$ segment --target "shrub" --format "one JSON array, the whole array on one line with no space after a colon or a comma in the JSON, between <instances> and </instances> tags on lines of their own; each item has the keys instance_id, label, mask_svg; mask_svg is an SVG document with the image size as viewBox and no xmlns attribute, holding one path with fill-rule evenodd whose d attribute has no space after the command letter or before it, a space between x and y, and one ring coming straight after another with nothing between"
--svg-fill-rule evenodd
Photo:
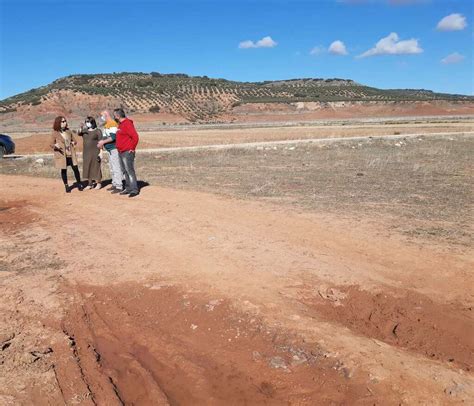
<instances>
[{"instance_id":1,"label":"shrub","mask_svg":"<svg viewBox=\"0 0 474 406\"><path fill-rule=\"evenodd\" d=\"M153 80L139 80L136 82L137 86L142 87L149 87L154 85L154 84Z\"/></svg>"},{"instance_id":2,"label":"shrub","mask_svg":"<svg viewBox=\"0 0 474 406\"><path fill-rule=\"evenodd\" d=\"M8 113L12 112L16 112L18 110L15 108L7 108L3 110L0 110L0 114Z\"/></svg>"}]
</instances>

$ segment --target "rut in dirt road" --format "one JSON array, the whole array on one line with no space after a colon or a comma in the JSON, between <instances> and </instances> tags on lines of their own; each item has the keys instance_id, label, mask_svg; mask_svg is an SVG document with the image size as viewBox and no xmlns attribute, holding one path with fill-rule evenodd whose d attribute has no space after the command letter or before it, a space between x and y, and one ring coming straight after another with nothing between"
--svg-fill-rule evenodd
<instances>
[{"instance_id":1,"label":"rut in dirt road","mask_svg":"<svg viewBox=\"0 0 474 406\"><path fill-rule=\"evenodd\" d=\"M261 319L245 314L239 314L224 300L205 300L203 296L181 292L174 288L158 284L146 286L128 283L111 287L77 286L80 302L65 319L65 329L74 337L76 357L82 366L85 381L89 382L92 399L98 404L119 402L125 404L234 404L286 404L290 402L301 404L327 403L348 404L362 398L371 403L377 403L392 397L393 402L399 396L392 391L381 394L385 387L379 384L366 387L337 359L328 358L328 354L316 345L310 346L292 332L267 328Z\"/></svg>"}]
</instances>

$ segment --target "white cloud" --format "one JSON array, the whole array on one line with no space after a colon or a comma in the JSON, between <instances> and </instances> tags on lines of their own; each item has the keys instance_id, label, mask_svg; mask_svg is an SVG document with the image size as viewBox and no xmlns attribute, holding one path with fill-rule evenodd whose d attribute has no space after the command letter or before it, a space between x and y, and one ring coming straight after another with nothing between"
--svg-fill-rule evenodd
<instances>
[{"instance_id":1,"label":"white cloud","mask_svg":"<svg viewBox=\"0 0 474 406\"><path fill-rule=\"evenodd\" d=\"M256 47L260 48L261 47L267 47L271 48L276 46L278 44L269 36L267 36L256 42Z\"/></svg>"},{"instance_id":2,"label":"white cloud","mask_svg":"<svg viewBox=\"0 0 474 406\"><path fill-rule=\"evenodd\" d=\"M246 40L239 43L239 48L243 49L254 48L255 48L255 46L254 42L250 40Z\"/></svg>"},{"instance_id":3,"label":"white cloud","mask_svg":"<svg viewBox=\"0 0 474 406\"><path fill-rule=\"evenodd\" d=\"M243 49L256 48L271 48L276 47L278 43L271 38L270 36L267 36L255 42L250 40L243 41L239 43L239 48Z\"/></svg>"},{"instance_id":4,"label":"white cloud","mask_svg":"<svg viewBox=\"0 0 474 406\"><path fill-rule=\"evenodd\" d=\"M322 46L316 46L311 49L310 54L311 55L317 56L320 55L325 52L325 48Z\"/></svg>"},{"instance_id":5,"label":"white cloud","mask_svg":"<svg viewBox=\"0 0 474 406\"><path fill-rule=\"evenodd\" d=\"M437 30L442 31L454 31L463 30L467 25L466 18L462 14L454 13L447 16L440 20L437 26Z\"/></svg>"},{"instance_id":6,"label":"white cloud","mask_svg":"<svg viewBox=\"0 0 474 406\"><path fill-rule=\"evenodd\" d=\"M423 49L420 47L417 39L412 39L400 41L397 33L390 33L387 37L380 39L377 43L374 48L370 49L359 56L361 58L373 56L378 55L388 55L411 54L418 54L423 52Z\"/></svg>"},{"instance_id":7,"label":"white cloud","mask_svg":"<svg viewBox=\"0 0 474 406\"><path fill-rule=\"evenodd\" d=\"M342 41L338 40L336 40L330 45L328 49L329 53L336 55L347 55L348 53L345 45Z\"/></svg>"},{"instance_id":8,"label":"white cloud","mask_svg":"<svg viewBox=\"0 0 474 406\"><path fill-rule=\"evenodd\" d=\"M462 62L465 58L465 57L457 52L455 52L451 54L442 59L441 62L444 64L454 64Z\"/></svg>"}]
</instances>

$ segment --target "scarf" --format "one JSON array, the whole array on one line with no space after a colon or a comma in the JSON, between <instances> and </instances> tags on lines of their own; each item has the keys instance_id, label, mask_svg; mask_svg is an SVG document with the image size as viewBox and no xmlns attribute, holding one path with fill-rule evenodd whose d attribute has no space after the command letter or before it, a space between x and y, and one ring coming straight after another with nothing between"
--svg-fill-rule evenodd
<instances>
[{"instance_id":1,"label":"scarf","mask_svg":"<svg viewBox=\"0 0 474 406\"><path fill-rule=\"evenodd\" d=\"M65 149L66 156L71 156L71 136L69 131L60 131L60 133L63 139L64 139Z\"/></svg>"}]
</instances>

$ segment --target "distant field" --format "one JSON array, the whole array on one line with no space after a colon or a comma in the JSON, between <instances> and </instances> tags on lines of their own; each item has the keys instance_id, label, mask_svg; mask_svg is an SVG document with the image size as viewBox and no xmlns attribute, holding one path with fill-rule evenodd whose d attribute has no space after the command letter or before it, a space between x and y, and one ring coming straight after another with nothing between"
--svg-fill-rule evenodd
<instances>
[{"instance_id":1,"label":"distant field","mask_svg":"<svg viewBox=\"0 0 474 406\"><path fill-rule=\"evenodd\" d=\"M326 125L282 126L255 128L238 128L169 130L151 131L140 131L141 140L139 145L140 149L167 147L179 147L221 144L227 144L251 142L288 140L320 138L391 135L421 133L460 132L473 131L474 127L472 122L468 120L464 121L460 120L449 123L429 123L423 122L419 123L411 122L391 124L337 125ZM48 133L36 133L22 132L20 133L11 133L16 142L18 154L25 154L49 152L48 141Z\"/></svg>"}]
</instances>

